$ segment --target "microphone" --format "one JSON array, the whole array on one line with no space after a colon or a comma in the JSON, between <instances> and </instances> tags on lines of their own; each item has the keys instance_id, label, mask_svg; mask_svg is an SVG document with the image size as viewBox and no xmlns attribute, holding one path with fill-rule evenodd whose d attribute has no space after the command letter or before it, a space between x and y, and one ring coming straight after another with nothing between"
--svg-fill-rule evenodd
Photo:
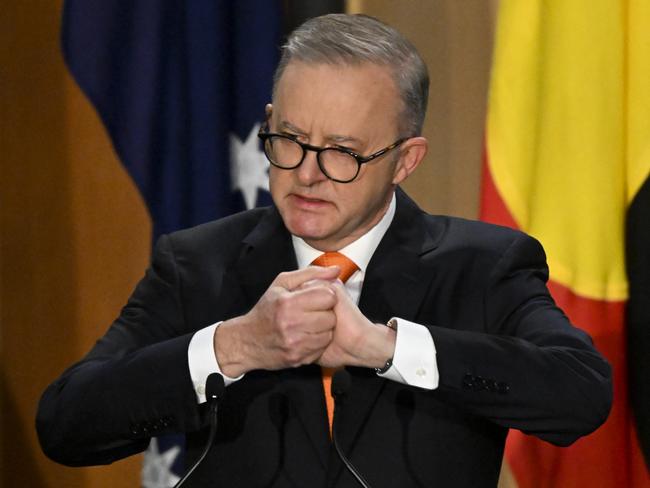
<instances>
[{"instance_id":1,"label":"microphone","mask_svg":"<svg viewBox=\"0 0 650 488\"><path fill-rule=\"evenodd\" d=\"M222 396L225 390L225 383L223 377L220 373L211 373L208 377L206 381L206 397L208 402L216 405L217 400Z\"/></svg>"},{"instance_id":2,"label":"microphone","mask_svg":"<svg viewBox=\"0 0 650 488\"><path fill-rule=\"evenodd\" d=\"M217 422L218 400L222 397L225 390L225 383L222 375L218 373L211 373L206 380L206 395L210 410L209 416L210 422L210 429L208 439L202 453L198 459L178 482L174 486L174 488L180 488L206 456L212 445L216 432Z\"/></svg>"},{"instance_id":3,"label":"microphone","mask_svg":"<svg viewBox=\"0 0 650 488\"><path fill-rule=\"evenodd\" d=\"M335 409L339 408L343 399L350 387L351 383L351 375L344 369L340 369L333 374L331 386L331 394L335 402ZM336 415L336 409L333 422L332 437L337 454L348 470L356 479L361 486L365 488L371 488L368 483L347 458L342 451L338 442Z\"/></svg>"}]
</instances>

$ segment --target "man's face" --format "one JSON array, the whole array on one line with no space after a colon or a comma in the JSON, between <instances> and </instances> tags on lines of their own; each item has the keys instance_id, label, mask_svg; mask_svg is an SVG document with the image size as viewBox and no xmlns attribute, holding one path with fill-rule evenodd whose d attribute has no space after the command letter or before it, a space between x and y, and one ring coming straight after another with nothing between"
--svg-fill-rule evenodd
<instances>
[{"instance_id":1,"label":"man's face","mask_svg":"<svg viewBox=\"0 0 650 488\"><path fill-rule=\"evenodd\" d=\"M400 106L397 90L387 68L371 64L355 66L340 66L291 62L286 68L278 85L270 117L270 131L295 136L302 142L321 147L345 147L365 157L395 142L400 136L397 130L397 116ZM319 169L315 153L309 150L303 162L297 169L285 170L270 166L270 186L272 197L289 231L319 250L338 250L363 235L380 220L388 206L394 186L406 176L399 169L401 165L400 148L396 148L385 155L362 165L357 178L349 183L337 183L327 178Z\"/></svg>"}]
</instances>

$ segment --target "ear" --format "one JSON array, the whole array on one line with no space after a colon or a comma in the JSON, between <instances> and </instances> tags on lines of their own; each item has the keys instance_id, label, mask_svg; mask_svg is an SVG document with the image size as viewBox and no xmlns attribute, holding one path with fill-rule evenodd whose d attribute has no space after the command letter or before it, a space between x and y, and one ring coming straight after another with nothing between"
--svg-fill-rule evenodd
<instances>
[{"instance_id":1,"label":"ear","mask_svg":"<svg viewBox=\"0 0 650 488\"><path fill-rule=\"evenodd\" d=\"M273 106L269 103L270 104L266 104L265 109L266 118L269 119L271 118Z\"/></svg>"},{"instance_id":2,"label":"ear","mask_svg":"<svg viewBox=\"0 0 650 488\"><path fill-rule=\"evenodd\" d=\"M403 181L416 169L427 153L428 147L428 142L426 138L420 136L411 138L404 142L399 148L401 155L395 167L392 183L396 185L400 184Z\"/></svg>"}]
</instances>

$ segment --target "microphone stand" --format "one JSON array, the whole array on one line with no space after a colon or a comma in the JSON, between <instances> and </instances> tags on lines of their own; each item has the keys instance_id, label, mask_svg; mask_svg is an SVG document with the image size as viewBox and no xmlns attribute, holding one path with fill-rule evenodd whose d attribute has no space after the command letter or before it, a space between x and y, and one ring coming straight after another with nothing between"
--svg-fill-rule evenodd
<instances>
[{"instance_id":1,"label":"microphone stand","mask_svg":"<svg viewBox=\"0 0 650 488\"><path fill-rule=\"evenodd\" d=\"M210 407L209 417L210 425L210 429L208 439L202 453L198 459L178 482L174 486L174 488L180 488L206 456L210 449L214 440L216 433L217 422L218 402L224 391L225 387L223 376L218 373L213 373L208 376L206 383L206 394Z\"/></svg>"},{"instance_id":2,"label":"microphone stand","mask_svg":"<svg viewBox=\"0 0 650 488\"><path fill-rule=\"evenodd\" d=\"M351 380L350 374L344 369L339 369L333 376L331 386L331 394L335 401L335 409L340 407L342 401L345 395L350 388ZM337 422L333 421L332 437L335 449L339 457L349 471L363 488L370 488L369 484L347 458L340 447L337 434Z\"/></svg>"}]
</instances>

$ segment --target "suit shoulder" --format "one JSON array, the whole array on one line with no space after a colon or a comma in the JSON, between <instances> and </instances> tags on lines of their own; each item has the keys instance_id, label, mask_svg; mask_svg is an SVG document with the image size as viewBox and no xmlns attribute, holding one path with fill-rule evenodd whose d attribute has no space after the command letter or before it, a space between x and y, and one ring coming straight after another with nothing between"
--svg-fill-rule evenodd
<instances>
[{"instance_id":1,"label":"suit shoulder","mask_svg":"<svg viewBox=\"0 0 650 488\"><path fill-rule=\"evenodd\" d=\"M453 274L458 273L469 276L474 284L486 283L519 269L535 270L542 281L548 280L548 267L543 247L536 239L519 230L488 223L455 217L427 215L425 218L430 229L435 229L432 234L437 235L436 244L423 260L436 268L437 272L446 271Z\"/></svg>"},{"instance_id":2,"label":"suit shoulder","mask_svg":"<svg viewBox=\"0 0 650 488\"><path fill-rule=\"evenodd\" d=\"M457 217L427 214L425 218L429 227L434 227L438 229L440 237L439 243L441 248L463 249L473 251L480 254L492 255L497 259L516 243L519 246L532 250L543 253L543 249L540 243L533 237L519 230L503 226L485 222Z\"/></svg>"},{"instance_id":3,"label":"suit shoulder","mask_svg":"<svg viewBox=\"0 0 650 488\"><path fill-rule=\"evenodd\" d=\"M463 249L477 253L485 252L499 254L512 245L513 242L529 240L539 246L536 240L521 231L506 227L480 221L446 215L429 214L422 209L402 191L397 190L399 219L402 229L409 228L403 233L411 238L423 238L427 241L426 247L449 249ZM419 222L426 233L418 235L410 230L420 228Z\"/></svg>"},{"instance_id":4,"label":"suit shoulder","mask_svg":"<svg viewBox=\"0 0 650 488\"><path fill-rule=\"evenodd\" d=\"M270 207L264 207L245 211L189 228L174 232L166 236L175 250L180 251L215 249L216 248L223 252L229 247L239 246L244 238L255 228L261 220L271 214L274 210Z\"/></svg>"}]
</instances>

